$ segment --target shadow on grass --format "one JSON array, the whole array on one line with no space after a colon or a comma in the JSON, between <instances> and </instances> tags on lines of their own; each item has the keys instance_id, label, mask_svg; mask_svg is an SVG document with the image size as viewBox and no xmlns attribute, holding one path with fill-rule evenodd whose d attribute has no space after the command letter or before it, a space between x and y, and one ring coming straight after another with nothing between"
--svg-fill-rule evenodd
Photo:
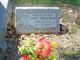
<instances>
[{"instance_id":1,"label":"shadow on grass","mask_svg":"<svg viewBox=\"0 0 80 60\"><path fill-rule=\"evenodd\" d=\"M68 33L68 27L64 25L60 24L60 35Z\"/></svg>"},{"instance_id":2,"label":"shadow on grass","mask_svg":"<svg viewBox=\"0 0 80 60\"><path fill-rule=\"evenodd\" d=\"M68 50L70 51L61 51L60 54L61 58L63 58L65 60L80 60L80 51L72 51Z\"/></svg>"}]
</instances>

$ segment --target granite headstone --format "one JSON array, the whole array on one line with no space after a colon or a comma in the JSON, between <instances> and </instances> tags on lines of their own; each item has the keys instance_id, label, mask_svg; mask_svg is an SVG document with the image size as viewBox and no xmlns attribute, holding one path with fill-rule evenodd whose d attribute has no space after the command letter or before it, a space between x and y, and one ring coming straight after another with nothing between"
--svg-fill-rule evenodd
<instances>
[{"instance_id":1,"label":"granite headstone","mask_svg":"<svg viewBox=\"0 0 80 60\"><path fill-rule=\"evenodd\" d=\"M15 20L16 18L16 23L15 26L16 24L16 29L17 33L46 33L57 32L61 31L59 29L59 7L16 7L15 10L16 16Z\"/></svg>"},{"instance_id":2,"label":"granite headstone","mask_svg":"<svg viewBox=\"0 0 80 60\"><path fill-rule=\"evenodd\" d=\"M7 11L8 11L8 6L10 5L8 3L9 3L9 0L0 0L0 60L2 60L3 59L3 57L1 57L2 56L4 55L4 52L3 51L5 51L6 48L7 48L7 44L5 40L6 31L7 31L7 18L8 16L7 15L8 14ZM1 50L1 49L3 49ZM1 52L2 51L2 52Z\"/></svg>"}]
</instances>

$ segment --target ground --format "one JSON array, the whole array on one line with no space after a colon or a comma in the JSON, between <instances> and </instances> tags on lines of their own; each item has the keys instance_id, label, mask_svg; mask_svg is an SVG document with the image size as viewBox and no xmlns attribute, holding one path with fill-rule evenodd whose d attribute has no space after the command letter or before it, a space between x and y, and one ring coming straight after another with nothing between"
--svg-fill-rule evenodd
<instances>
[{"instance_id":1,"label":"ground","mask_svg":"<svg viewBox=\"0 0 80 60\"><path fill-rule=\"evenodd\" d=\"M80 38L79 40L80 36L80 9L79 4L77 7L76 5L74 6L71 5L58 2L58 4L53 4L53 2L50 6L56 6L60 7L60 33L55 34L57 33L47 34L37 34L37 37L42 36L43 36L47 39L56 41L57 42L56 55L58 59L59 60L63 60L62 57L61 59L59 53L58 55L59 51L63 50L61 51L65 50L69 50L76 51L80 50ZM6 51L6 59L4 60L18 60L18 59L20 55L18 53L18 48L17 48L20 42L21 41L17 38L20 37L16 34L15 29L15 27L13 25L15 24L11 25L11 23L10 25L11 21L8 26L7 32L8 31L6 36L6 40L8 44L8 49ZM45 3L40 5L40 4L37 6L47 6L45 5L49 6L49 4L48 2ZM28 2L30 3L26 2L25 6L32 6L32 3ZM22 6L18 4L14 4L13 6L13 10L16 5L20 6ZM31 1L35 4L33 5L36 6L36 5L34 1ZM13 19L12 17L12 21L14 21L14 18ZM13 17L14 17L14 13L13 12ZM36 2L38 1L36 0L35 0ZM26 36L29 37L29 35ZM15 1L17 2L18 0ZM24 3L24 0L23 1Z\"/></svg>"}]
</instances>

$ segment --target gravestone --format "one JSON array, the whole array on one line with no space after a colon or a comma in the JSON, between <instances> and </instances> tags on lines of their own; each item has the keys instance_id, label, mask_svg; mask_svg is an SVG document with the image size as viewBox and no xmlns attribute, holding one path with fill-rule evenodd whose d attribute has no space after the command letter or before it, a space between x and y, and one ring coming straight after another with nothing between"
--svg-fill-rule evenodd
<instances>
[{"instance_id":1,"label":"gravestone","mask_svg":"<svg viewBox=\"0 0 80 60\"><path fill-rule=\"evenodd\" d=\"M9 0L0 0L0 56L4 56L5 49L7 48L7 44L5 40L5 37L7 29L7 19L9 19L8 14L9 4ZM3 60L3 57L0 57L0 60ZM9 12L10 12L10 11L9 10ZM1 51L1 49L2 49L2 50Z\"/></svg>"},{"instance_id":2,"label":"gravestone","mask_svg":"<svg viewBox=\"0 0 80 60\"><path fill-rule=\"evenodd\" d=\"M16 29L17 33L46 33L59 32L60 31L59 28L60 30L59 23L59 8L57 7L16 7L15 10L16 15L15 13L16 17L16 22L15 26L16 24Z\"/></svg>"}]
</instances>

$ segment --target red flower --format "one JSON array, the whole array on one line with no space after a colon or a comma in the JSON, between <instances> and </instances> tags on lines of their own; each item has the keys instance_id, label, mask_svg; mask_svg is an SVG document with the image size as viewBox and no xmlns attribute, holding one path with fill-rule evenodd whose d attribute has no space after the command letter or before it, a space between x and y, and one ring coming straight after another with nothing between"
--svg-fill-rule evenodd
<instances>
[{"instance_id":1,"label":"red flower","mask_svg":"<svg viewBox=\"0 0 80 60\"><path fill-rule=\"evenodd\" d=\"M51 45L49 41L48 43L48 41L43 38L45 37L40 38L38 41L35 42L35 47L36 51L35 51L37 55L39 55L43 57L46 57L50 54L52 46Z\"/></svg>"},{"instance_id":2,"label":"red flower","mask_svg":"<svg viewBox=\"0 0 80 60\"><path fill-rule=\"evenodd\" d=\"M36 58L33 60L40 60L40 58Z\"/></svg>"},{"instance_id":3,"label":"red flower","mask_svg":"<svg viewBox=\"0 0 80 60\"><path fill-rule=\"evenodd\" d=\"M20 58L20 60L28 60L28 56L27 58L26 54L22 54Z\"/></svg>"}]
</instances>

